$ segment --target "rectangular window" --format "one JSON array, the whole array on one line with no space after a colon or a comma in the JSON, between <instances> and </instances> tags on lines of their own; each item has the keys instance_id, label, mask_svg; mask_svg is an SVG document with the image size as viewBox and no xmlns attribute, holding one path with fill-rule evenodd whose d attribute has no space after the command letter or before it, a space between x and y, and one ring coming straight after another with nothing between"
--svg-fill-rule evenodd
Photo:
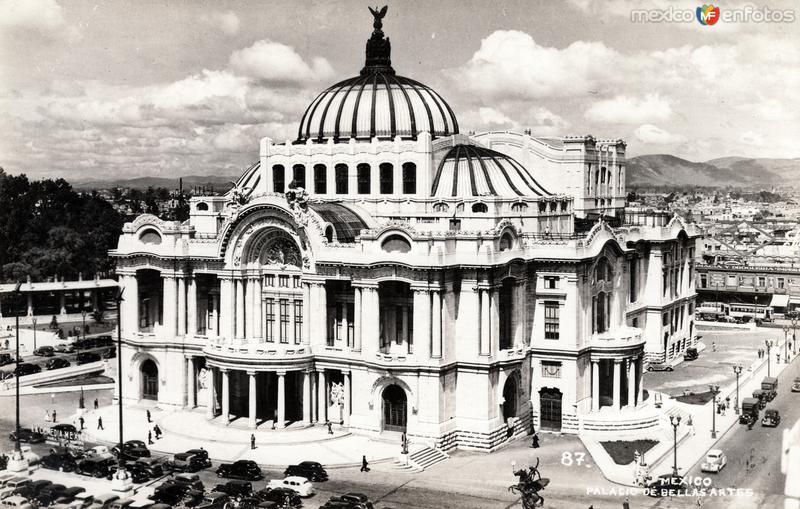
<instances>
[{"instance_id":1,"label":"rectangular window","mask_svg":"<svg viewBox=\"0 0 800 509\"><path fill-rule=\"evenodd\" d=\"M289 276L287 275L280 275L279 278L279 287L289 288Z\"/></svg>"},{"instance_id":2,"label":"rectangular window","mask_svg":"<svg viewBox=\"0 0 800 509\"><path fill-rule=\"evenodd\" d=\"M285 190L285 171L283 165L273 165L273 188L274 192L279 193L283 193Z\"/></svg>"},{"instance_id":3,"label":"rectangular window","mask_svg":"<svg viewBox=\"0 0 800 509\"><path fill-rule=\"evenodd\" d=\"M354 322L353 318L355 314L354 309L354 303L347 303L347 314L348 320L347 341L348 347L354 347Z\"/></svg>"},{"instance_id":4,"label":"rectangular window","mask_svg":"<svg viewBox=\"0 0 800 509\"><path fill-rule=\"evenodd\" d=\"M545 312L544 315L545 339L559 339L559 302L544 301Z\"/></svg>"},{"instance_id":5,"label":"rectangular window","mask_svg":"<svg viewBox=\"0 0 800 509\"><path fill-rule=\"evenodd\" d=\"M700 287L703 288L707 288L708 280L707 275L705 274L701 274L700 277Z\"/></svg>"},{"instance_id":6,"label":"rectangular window","mask_svg":"<svg viewBox=\"0 0 800 509\"><path fill-rule=\"evenodd\" d=\"M780 289L784 289L785 287L785 279L782 277L778 277L777 280L777 287Z\"/></svg>"},{"instance_id":7,"label":"rectangular window","mask_svg":"<svg viewBox=\"0 0 800 509\"><path fill-rule=\"evenodd\" d=\"M370 194L371 181L370 176L370 172L371 170L369 164L359 164L357 167L357 190L358 194Z\"/></svg>"},{"instance_id":8,"label":"rectangular window","mask_svg":"<svg viewBox=\"0 0 800 509\"><path fill-rule=\"evenodd\" d=\"M416 194L416 167L414 163L404 163L402 167L403 190L403 194Z\"/></svg>"},{"instance_id":9,"label":"rectangular window","mask_svg":"<svg viewBox=\"0 0 800 509\"><path fill-rule=\"evenodd\" d=\"M638 317L634 317L632 320L632 327L637 328L638 328L639 324L639 321Z\"/></svg>"},{"instance_id":10,"label":"rectangular window","mask_svg":"<svg viewBox=\"0 0 800 509\"><path fill-rule=\"evenodd\" d=\"M395 306L395 330L396 334L395 341L397 345L403 344L403 335L404 331L403 326L403 306Z\"/></svg>"},{"instance_id":11,"label":"rectangular window","mask_svg":"<svg viewBox=\"0 0 800 509\"><path fill-rule=\"evenodd\" d=\"M665 312L665 313L662 314L662 326L666 326L669 325L670 321L669 320L669 314Z\"/></svg>"},{"instance_id":12,"label":"rectangular window","mask_svg":"<svg viewBox=\"0 0 800 509\"><path fill-rule=\"evenodd\" d=\"M302 337L303 311L303 304L302 300L294 300L294 340L295 344L300 344Z\"/></svg>"},{"instance_id":13,"label":"rectangular window","mask_svg":"<svg viewBox=\"0 0 800 509\"><path fill-rule=\"evenodd\" d=\"M266 277L266 286L273 287L275 286L275 276L272 274L267 274Z\"/></svg>"},{"instance_id":14,"label":"rectangular window","mask_svg":"<svg viewBox=\"0 0 800 509\"><path fill-rule=\"evenodd\" d=\"M763 276L759 276L758 279L758 285L759 287L763 287L766 286L766 278Z\"/></svg>"},{"instance_id":15,"label":"rectangular window","mask_svg":"<svg viewBox=\"0 0 800 509\"><path fill-rule=\"evenodd\" d=\"M270 298L266 298L266 321L265 340L268 342L274 342L275 311L274 306L274 299Z\"/></svg>"},{"instance_id":16,"label":"rectangular window","mask_svg":"<svg viewBox=\"0 0 800 509\"><path fill-rule=\"evenodd\" d=\"M545 276L544 279L545 285L545 289L557 289L558 287L559 277L547 276Z\"/></svg>"},{"instance_id":17,"label":"rectangular window","mask_svg":"<svg viewBox=\"0 0 800 509\"><path fill-rule=\"evenodd\" d=\"M349 183L348 168L345 164L337 164L335 167L335 190L336 194L348 194L348 187Z\"/></svg>"},{"instance_id":18,"label":"rectangular window","mask_svg":"<svg viewBox=\"0 0 800 509\"><path fill-rule=\"evenodd\" d=\"M561 378L560 372L562 364L561 362L551 361L541 361L542 372L541 374L542 378Z\"/></svg>"},{"instance_id":19,"label":"rectangular window","mask_svg":"<svg viewBox=\"0 0 800 509\"><path fill-rule=\"evenodd\" d=\"M380 174L380 194L392 194L393 192L394 175L393 174L394 170L392 165L388 163L384 163L379 166Z\"/></svg>"},{"instance_id":20,"label":"rectangular window","mask_svg":"<svg viewBox=\"0 0 800 509\"><path fill-rule=\"evenodd\" d=\"M301 281L300 276L293 276L293 287L296 288L300 288L301 286Z\"/></svg>"},{"instance_id":21,"label":"rectangular window","mask_svg":"<svg viewBox=\"0 0 800 509\"><path fill-rule=\"evenodd\" d=\"M287 299L280 299L279 303L280 309L280 322L279 339L281 343L288 343L289 312L289 303Z\"/></svg>"},{"instance_id":22,"label":"rectangular window","mask_svg":"<svg viewBox=\"0 0 800 509\"><path fill-rule=\"evenodd\" d=\"M637 261L635 258L629 261L629 302L636 302L637 298L637 279L638 277L636 269L637 269Z\"/></svg>"}]
</instances>

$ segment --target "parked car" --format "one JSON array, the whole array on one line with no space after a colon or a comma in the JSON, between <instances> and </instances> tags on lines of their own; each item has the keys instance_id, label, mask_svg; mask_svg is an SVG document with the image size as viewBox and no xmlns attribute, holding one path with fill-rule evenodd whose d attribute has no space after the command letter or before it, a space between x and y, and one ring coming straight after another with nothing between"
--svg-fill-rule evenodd
<instances>
[{"instance_id":1,"label":"parked car","mask_svg":"<svg viewBox=\"0 0 800 509\"><path fill-rule=\"evenodd\" d=\"M87 459L94 459L98 458L103 459L113 459L114 456L108 446L103 445L99 445L90 448L84 451L84 457Z\"/></svg>"},{"instance_id":2,"label":"parked car","mask_svg":"<svg viewBox=\"0 0 800 509\"><path fill-rule=\"evenodd\" d=\"M8 353L3 353L1 354L0 355L0 366L4 366L15 362L15 359Z\"/></svg>"},{"instance_id":3,"label":"parked car","mask_svg":"<svg viewBox=\"0 0 800 509\"><path fill-rule=\"evenodd\" d=\"M690 348L687 348L684 354L684 360L694 360L698 359L699 355L697 348L693 347L688 347Z\"/></svg>"},{"instance_id":4,"label":"parked car","mask_svg":"<svg viewBox=\"0 0 800 509\"><path fill-rule=\"evenodd\" d=\"M72 502L79 493L85 492L85 488L81 487L69 487L60 495L56 501L57 503L61 503L68 504Z\"/></svg>"},{"instance_id":5,"label":"parked car","mask_svg":"<svg viewBox=\"0 0 800 509\"><path fill-rule=\"evenodd\" d=\"M196 474L179 473L181 474L176 474L173 478L167 481L169 483L179 484L190 488L195 490L204 491L205 487L199 476Z\"/></svg>"},{"instance_id":6,"label":"parked car","mask_svg":"<svg viewBox=\"0 0 800 509\"><path fill-rule=\"evenodd\" d=\"M672 372L674 368L671 365L663 363L650 363L647 368L647 371L665 371Z\"/></svg>"},{"instance_id":7,"label":"parked car","mask_svg":"<svg viewBox=\"0 0 800 509\"><path fill-rule=\"evenodd\" d=\"M339 496L338 499L358 506L364 507L367 509L374 509L373 503L368 496L362 493L350 492Z\"/></svg>"},{"instance_id":8,"label":"parked car","mask_svg":"<svg viewBox=\"0 0 800 509\"><path fill-rule=\"evenodd\" d=\"M781 418L778 410L769 408L765 410L764 416L761 422L762 426L767 427L776 427L780 424Z\"/></svg>"},{"instance_id":9,"label":"parked car","mask_svg":"<svg viewBox=\"0 0 800 509\"><path fill-rule=\"evenodd\" d=\"M183 500L190 488L185 485L174 483L164 483L155 489L153 494L148 497L151 500L172 506L176 505Z\"/></svg>"},{"instance_id":10,"label":"parked car","mask_svg":"<svg viewBox=\"0 0 800 509\"><path fill-rule=\"evenodd\" d=\"M96 362L102 360L99 354L92 352L80 352L76 357L76 364L81 365L93 362Z\"/></svg>"},{"instance_id":11,"label":"parked car","mask_svg":"<svg viewBox=\"0 0 800 509\"><path fill-rule=\"evenodd\" d=\"M291 490L282 488L271 489L267 488L254 493L256 497L265 502L274 502L281 508L285 508L294 509L302 506L302 501L297 493Z\"/></svg>"},{"instance_id":12,"label":"parked car","mask_svg":"<svg viewBox=\"0 0 800 509\"><path fill-rule=\"evenodd\" d=\"M34 431L29 428L20 428L18 434L16 430L10 433L9 439L15 442L18 436L20 442L33 443L40 443L45 441L45 436L41 433Z\"/></svg>"},{"instance_id":13,"label":"parked car","mask_svg":"<svg viewBox=\"0 0 800 509\"><path fill-rule=\"evenodd\" d=\"M238 479L242 479L254 481L263 479L263 473L260 467L252 460L240 460L229 464L222 464L217 468L216 472L219 477Z\"/></svg>"},{"instance_id":14,"label":"parked car","mask_svg":"<svg viewBox=\"0 0 800 509\"><path fill-rule=\"evenodd\" d=\"M701 465L701 472L711 472L718 473L725 467L727 460L725 453L719 449L712 449L707 452L705 461Z\"/></svg>"},{"instance_id":15,"label":"parked car","mask_svg":"<svg viewBox=\"0 0 800 509\"><path fill-rule=\"evenodd\" d=\"M37 364L25 363L21 363L14 369L13 374L18 377L22 376L26 376L32 374L41 373L41 367Z\"/></svg>"},{"instance_id":16,"label":"parked car","mask_svg":"<svg viewBox=\"0 0 800 509\"><path fill-rule=\"evenodd\" d=\"M112 336L107 334L99 335L93 338L96 346L100 347L105 346L110 346L114 344L114 340Z\"/></svg>"},{"instance_id":17,"label":"parked car","mask_svg":"<svg viewBox=\"0 0 800 509\"><path fill-rule=\"evenodd\" d=\"M141 457L136 460L135 464L139 465L146 470L149 474L151 478L161 477L164 473L164 470L162 462L160 459L152 457Z\"/></svg>"},{"instance_id":18,"label":"parked car","mask_svg":"<svg viewBox=\"0 0 800 509\"><path fill-rule=\"evenodd\" d=\"M182 453L175 454L173 460L170 465L173 470L184 472L196 472L203 469L211 467L212 464L208 456L208 452L203 449L193 449Z\"/></svg>"},{"instance_id":19,"label":"parked car","mask_svg":"<svg viewBox=\"0 0 800 509\"><path fill-rule=\"evenodd\" d=\"M230 498L227 494L220 492L212 492L205 496L203 500L197 507L199 509L221 509L225 507L228 502Z\"/></svg>"},{"instance_id":20,"label":"parked car","mask_svg":"<svg viewBox=\"0 0 800 509\"><path fill-rule=\"evenodd\" d=\"M97 458L93 459L84 459L78 463L77 473L84 475L100 478L108 476L112 467L115 467L115 462L113 459L101 458Z\"/></svg>"},{"instance_id":21,"label":"parked car","mask_svg":"<svg viewBox=\"0 0 800 509\"><path fill-rule=\"evenodd\" d=\"M33 509L34 506L28 502L26 498L18 495L14 495L6 498L0 501L0 508L7 509Z\"/></svg>"},{"instance_id":22,"label":"parked car","mask_svg":"<svg viewBox=\"0 0 800 509\"><path fill-rule=\"evenodd\" d=\"M54 348L51 346L41 346L33 350L33 355L37 356L50 357L54 356L55 354Z\"/></svg>"},{"instance_id":23,"label":"parked car","mask_svg":"<svg viewBox=\"0 0 800 509\"><path fill-rule=\"evenodd\" d=\"M285 488L297 492L302 497L311 497L315 492L313 485L304 477L294 476L290 476L283 479L273 479L268 482L267 488Z\"/></svg>"},{"instance_id":24,"label":"parked car","mask_svg":"<svg viewBox=\"0 0 800 509\"><path fill-rule=\"evenodd\" d=\"M116 348L109 348L105 350L104 350L102 354L101 355L102 359L109 359L116 358Z\"/></svg>"},{"instance_id":25,"label":"parked car","mask_svg":"<svg viewBox=\"0 0 800 509\"><path fill-rule=\"evenodd\" d=\"M124 499L120 499L115 501L108 506L108 509L126 509L132 505L137 500L130 498L126 498Z\"/></svg>"},{"instance_id":26,"label":"parked car","mask_svg":"<svg viewBox=\"0 0 800 509\"><path fill-rule=\"evenodd\" d=\"M671 474L663 474L648 486L647 494L652 497L663 497L681 494L687 490L687 486L682 476L674 476Z\"/></svg>"},{"instance_id":27,"label":"parked car","mask_svg":"<svg viewBox=\"0 0 800 509\"><path fill-rule=\"evenodd\" d=\"M0 490L0 500L4 499L10 496L14 493L16 489L27 484L31 482L30 478L25 478L16 476L15 477L6 481L4 485Z\"/></svg>"},{"instance_id":28,"label":"parked car","mask_svg":"<svg viewBox=\"0 0 800 509\"><path fill-rule=\"evenodd\" d=\"M129 474L132 482L136 484L140 484L148 481L150 478L149 472L142 466L135 463L129 463L124 466L125 471ZM109 472L106 477L108 480L112 480L118 469L118 465L115 464L109 468Z\"/></svg>"},{"instance_id":29,"label":"parked car","mask_svg":"<svg viewBox=\"0 0 800 509\"><path fill-rule=\"evenodd\" d=\"M54 351L60 353L74 353L76 349L73 343L59 343L54 347Z\"/></svg>"},{"instance_id":30,"label":"parked car","mask_svg":"<svg viewBox=\"0 0 800 509\"><path fill-rule=\"evenodd\" d=\"M43 456L40 462L43 468L65 472L74 472L78 466L75 458L68 454L60 454L51 454Z\"/></svg>"},{"instance_id":31,"label":"parked car","mask_svg":"<svg viewBox=\"0 0 800 509\"><path fill-rule=\"evenodd\" d=\"M113 503L120 499L119 495L111 493L105 493L94 497L91 507L89 508L94 509L106 509L110 507Z\"/></svg>"},{"instance_id":32,"label":"parked car","mask_svg":"<svg viewBox=\"0 0 800 509\"><path fill-rule=\"evenodd\" d=\"M40 491L40 493L31 501L36 505L40 507L46 507L52 505L64 493L67 488L62 484L51 484Z\"/></svg>"},{"instance_id":33,"label":"parked car","mask_svg":"<svg viewBox=\"0 0 800 509\"><path fill-rule=\"evenodd\" d=\"M289 466L284 472L284 476L297 476L304 477L313 482L323 482L328 480L328 475L326 471L319 462L305 461L298 464Z\"/></svg>"},{"instance_id":34,"label":"parked car","mask_svg":"<svg viewBox=\"0 0 800 509\"><path fill-rule=\"evenodd\" d=\"M71 366L71 364L68 360L62 357L56 357L51 359L45 363L46 370L60 369Z\"/></svg>"},{"instance_id":35,"label":"parked car","mask_svg":"<svg viewBox=\"0 0 800 509\"><path fill-rule=\"evenodd\" d=\"M134 461L142 457L150 457L151 453L147 447L142 441L136 440L133 440L123 443L122 455L125 460ZM118 457L120 453L118 444L111 449L112 454Z\"/></svg>"},{"instance_id":36,"label":"parked car","mask_svg":"<svg viewBox=\"0 0 800 509\"><path fill-rule=\"evenodd\" d=\"M88 508L93 504L94 500L94 495L93 495L84 491L75 495L73 502L70 503L70 507L77 508Z\"/></svg>"},{"instance_id":37,"label":"parked car","mask_svg":"<svg viewBox=\"0 0 800 509\"><path fill-rule=\"evenodd\" d=\"M800 377L795 377L792 384L791 391L794 392L800 392Z\"/></svg>"},{"instance_id":38,"label":"parked car","mask_svg":"<svg viewBox=\"0 0 800 509\"><path fill-rule=\"evenodd\" d=\"M228 495L234 498L238 498L246 496L252 493L253 490L251 481L237 480L231 480L223 484L219 484L212 489L212 492L220 492Z\"/></svg>"}]
</instances>

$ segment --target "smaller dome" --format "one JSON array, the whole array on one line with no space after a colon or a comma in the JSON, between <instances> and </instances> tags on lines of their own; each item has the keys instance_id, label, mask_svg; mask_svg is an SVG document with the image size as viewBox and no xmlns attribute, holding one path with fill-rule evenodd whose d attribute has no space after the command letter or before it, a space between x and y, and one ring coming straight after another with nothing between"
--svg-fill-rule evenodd
<instances>
[{"instance_id":1,"label":"smaller dome","mask_svg":"<svg viewBox=\"0 0 800 509\"><path fill-rule=\"evenodd\" d=\"M450 149L439 164L432 187L431 196L436 197L524 196L535 197L547 196L552 194L543 188L526 168L511 157L490 149L474 145L458 144Z\"/></svg>"}]
</instances>

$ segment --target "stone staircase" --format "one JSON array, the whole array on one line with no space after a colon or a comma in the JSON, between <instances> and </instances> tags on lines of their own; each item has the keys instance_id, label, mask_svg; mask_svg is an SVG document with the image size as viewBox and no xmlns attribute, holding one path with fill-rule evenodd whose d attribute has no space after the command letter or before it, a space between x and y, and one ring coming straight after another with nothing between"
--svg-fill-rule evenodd
<instances>
[{"instance_id":1,"label":"stone staircase","mask_svg":"<svg viewBox=\"0 0 800 509\"><path fill-rule=\"evenodd\" d=\"M449 458L447 454L438 449L426 447L409 454L407 465L396 459L392 466L394 469L412 473L420 472L437 464Z\"/></svg>"}]
</instances>

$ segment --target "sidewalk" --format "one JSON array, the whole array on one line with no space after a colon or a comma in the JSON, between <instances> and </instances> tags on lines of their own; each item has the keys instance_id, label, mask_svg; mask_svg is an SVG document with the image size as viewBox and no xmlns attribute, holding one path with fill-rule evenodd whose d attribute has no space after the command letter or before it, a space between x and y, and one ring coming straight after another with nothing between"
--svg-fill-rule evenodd
<instances>
[{"instance_id":1,"label":"sidewalk","mask_svg":"<svg viewBox=\"0 0 800 509\"><path fill-rule=\"evenodd\" d=\"M253 430L242 427L235 422L228 426L207 420L203 410L187 411L169 411L154 407L134 406L124 408L125 430L123 440L141 440L147 443L147 433L157 423L164 435L148 448L155 452L169 455L195 448L203 447L208 451L211 458L218 461L229 462L241 459L250 459L267 468L284 468L288 465L302 461L318 461L327 468L347 467L359 465L364 454L370 463L391 462L401 453L400 444L351 434L338 426L333 426L334 435L328 435L327 428L320 426L279 430L261 429ZM84 413L86 440L110 444L118 443L118 407L111 405ZM97 417L102 417L105 430L97 430ZM256 436L256 448L251 450L250 445L251 433ZM413 453L424 446L412 443L409 450ZM153 423L147 424L146 410L150 410ZM69 419L78 419L76 414Z\"/></svg>"}]
</instances>

